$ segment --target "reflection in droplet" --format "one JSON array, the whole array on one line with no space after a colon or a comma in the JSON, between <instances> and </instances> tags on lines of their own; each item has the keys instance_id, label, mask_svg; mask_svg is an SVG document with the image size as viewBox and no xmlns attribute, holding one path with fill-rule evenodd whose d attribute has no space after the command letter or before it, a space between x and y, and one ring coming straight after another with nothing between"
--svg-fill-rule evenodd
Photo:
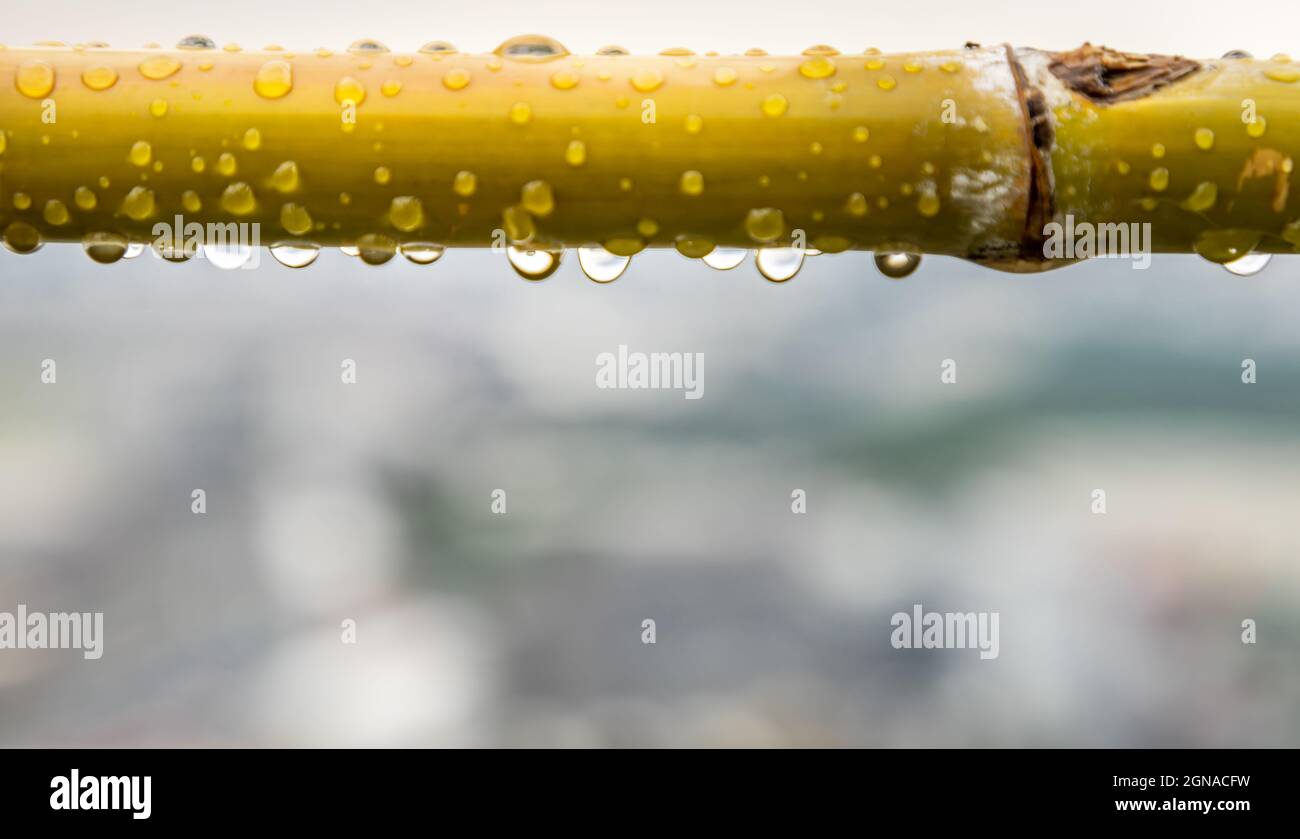
<instances>
[{"instance_id":1,"label":"reflection in droplet","mask_svg":"<svg viewBox=\"0 0 1300 839\"><path fill-rule=\"evenodd\" d=\"M397 243L391 238L382 234L366 234L358 239L357 244L358 255L364 263L371 265L381 265L391 260L396 253Z\"/></svg>"},{"instance_id":2,"label":"reflection in droplet","mask_svg":"<svg viewBox=\"0 0 1300 839\"><path fill-rule=\"evenodd\" d=\"M134 242L129 244L123 256L123 259L133 259L139 256L144 251L144 243Z\"/></svg>"},{"instance_id":3,"label":"reflection in droplet","mask_svg":"<svg viewBox=\"0 0 1300 839\"><path fill-rule=\"evenodd\" d=\"M559 42L552 38L540 35L523 35L509 39L501 44L494 52L499 56L519 61L534 62L549 61L569 54L568 50Z\"/></svg>"},{"instance_id":4,"label":"reflection in droplet","mask_svg":"<svg viewBox=\"0 0 1300 839\"><path fill-rule=\"evenodd\" d=\"M402 244L399 249L401 254L410 262L420 265L429 265L439 260L443 255L445 250L443 246L431 243L413 242Z\"/></svg>"},{"instance_id":5,"label":"reflection in droplet","mask_svg":"<svg viewBox=\"0 0 1300 839\"><path fill-rule=\"evenodd\" d=\"M205 244L202 249L204 257L215 266L224 270L231 270L241 268L252 259L252 249L249 245L233 244Z\"/></svg>"},{"instance_id":6,"label":"reflection in droplet","mask_svg":"<svg viewBox=\"0 0 1300 839\"><path fill-rule=\"evenodd\" d=\"M805 254L803 248L779 247L769 247L758 248L755 260L756 266L763 277L770 281L779 283L787 281L795 276L803 265Z\"/></svg>"},{"instance_id":7,"label":"reflection in droplet","mask_svg":"<svg viewBox=\"0 0 1300 839\"><path fill-rule=\"evenodd\" d=\"M7 226L0 237L7 249L18 254L30 254L40 249L43 243L39 232L33 226L21 221L14 221Z\"/></svg>"},{"instance_id":8,"label":"reflection in droplet","mask_svg":"<svg viewBox=\"0 0 1300 839\"><path fill-rule=\"evenodd\" d=\"M719 247L703 257L702 261L711 268L718 270L732 270L743 262L748 251L742 248L724 247Z\"/></svg>"},{"instance_id":9,"label":"reflection in droplet","mask_svg":"<svg viewBox=\"0 0 1300 839\"><path fill-rule=\"evenodd\" d=\"M920 264L921 256L915 253L899 251L879 252L874 255L875 266L884 276L894 279L902 279L914 272Z\"/></svg>"},{"instance_id":10,"label":"reflection in droplet","mask_svg":"<svg viewBox=\"0 0 1300 839\"><path fill-rule=\"evenodd\" d=\"M385 53L389 52L389 48L379 41L372 39L358 39L350 44L347 49L348 53L361 54L366 54Z\"/></svg>"},{"instance_id":11,"label":"reflection in droplet","mask_svg":"<svg viewBox=\"0 0 1300 839\"><path fill-rule=\"evenodd\" d=\"M85 253L95 262L103 264L111 264L124 258L128 250L129 242L126 236L118 233L104 232L90 232L83 237L82 243Z\"/></svg>"},{"instance_id":12,"label":"reflection in droplet","mask_svg":"<svg viewBox=\"0 0 1300 839\"><path fill-rule=\"evenodd\" d=\"M176 45L178 49L197 50L203 50L216 49L216 44L214 40L206 36L196 34L183 37Z\"/></svg>"},{"instance_id":13,"label":"reflection in droplet","mask_svg":"<svg viewBox=\"0 0 1300 839\"><path fill-rule=\"evenodd\" d=\"M1266 253L1251 253L1236 259L1222 264L1225 269L1234 275L1243 276L1253 276L1263 271L1271 262L1272 254Z\"/></svg>"},{"instance_id":14,"label":"reflection in droplet","mask_svg":"<svg viewBox=\"0 0 1300 839\"><path fill-rule=\"evenodd\" d=\"M562 257L562 251L550 251L538 249L528 249L517 246L512 246L507 249L507 257L514 270L523 278L530 281L538 281L546 279L558 268Z\"/></svg>"},{"instance_id":15,"label":"reflection in droplet","mask_svg":"<svg viewBox=\"0 0 1300 839\"><path fill-rule=\"evenodd\" d=\"M620 256L611 252L600 246L593 246L578 247L577 254L580 268L588 278L598 283L609 283L619 278L625 271L631 260L631 256Z\"/></svg>"},{"instance_id":16,"label":"reflection in droplet","mask_svg":"<svg viewBox=\"0 0 1300 839\"><path fill-rule=\"evenodd\" d=\"M311 264L318 258L320 248L313 243L305 242L284 242L272 245L270 251L273 257L281 264L290 268L302 268Z\"/></svg>"}]
</instances>

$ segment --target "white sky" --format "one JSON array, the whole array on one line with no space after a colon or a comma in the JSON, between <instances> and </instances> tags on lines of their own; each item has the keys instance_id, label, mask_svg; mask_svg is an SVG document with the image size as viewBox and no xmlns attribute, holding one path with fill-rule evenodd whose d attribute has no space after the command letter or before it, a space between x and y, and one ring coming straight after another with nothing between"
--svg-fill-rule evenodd
<instances>
[{"instance_id":1,"label":"white sky","mask_svg":"<svg viewBox=\"0 0 1300 839\"><path fill-rule=\"evenodd\" d=\"M959 46L967 40L1059 49L1073 47L1086 40L1132 51L1175 52L1206 58L1239 48L1263 57L1282 51L1300 56L1300 5L1273 0L1212 4L1206 0L1038 0L900 0L889 4L867 0L820 0L816 2L739 2L732 0L463 0L89 0L5 0L4 43L10 46L46 39L69 41L104 40L116 46L137 46L150 41L167 44L192 31L251 47L277 42L289 48L340 47L358 37L375 37L395 49L414 49L427 40L446 39L467 51L487 51L509 36L530 32L552 35L576 53L617 42L636 52L654 52L670 45L730 53L758 45L772 52L796 52L814 43L828 43L847 52L873 46L889 51Z\"/></svg>"}]
</instances>

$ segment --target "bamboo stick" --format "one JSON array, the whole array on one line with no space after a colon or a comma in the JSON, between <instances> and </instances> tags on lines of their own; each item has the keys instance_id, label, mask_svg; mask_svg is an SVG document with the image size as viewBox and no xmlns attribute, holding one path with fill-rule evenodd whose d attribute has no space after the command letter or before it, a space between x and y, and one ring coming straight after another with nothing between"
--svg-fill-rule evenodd
<instances>
[{"instance_id":1,"label":"bamboo stick","mask_svg":"<svg viewBox=\"0 0 1300 839\"><path fill-rule=\"evenodd\" d=\"M595 244L620 258L650 247L672 247L699 258L719 247L947 254L1010 270L1041 270L1070 260L1045 254L1048 223L1151 224L1150 249L1159 252L1194 252L1224 263L1250 252L1291 252L1300 240L1289 184L1300 135L1300 67L1288 59L1196 61L1091 48L1061 54L997 47L905 54L842 54L823 46L796 56L601 53L575 57L551 39L524 35L487 54L463 54L437 43L418 53L392 53L369 41L342 52L216 49L196 38L183 49L115 50L95 45L0 49L0 230L11 251L28 252L44 242L81 241L92 255L110 261L125 242L154 242L159 224L258 224L263 244L351 247L372 263L385 261L400 247L431 262L441 247L512 245L542 253Z\"/></svg>"}]
</instances>

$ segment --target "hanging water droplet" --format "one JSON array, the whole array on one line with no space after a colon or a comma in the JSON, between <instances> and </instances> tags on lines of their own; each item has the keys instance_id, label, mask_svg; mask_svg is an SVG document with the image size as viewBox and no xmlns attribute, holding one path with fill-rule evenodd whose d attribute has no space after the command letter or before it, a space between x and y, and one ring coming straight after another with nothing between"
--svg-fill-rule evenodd
<instances>
[{"instance_id":1,"label":"hanging water droplet","mask_svg":"<svg viewBox=\"0 0 1300 839\"><path fill-rule=\"evenodd\" d=\"M1243 50L1232 50L1225 53L1222 57L1225 59L1249 59L1254 58L1250 52Z\"/></svg>"},{"instance_id":2,"label":"hanging water droplet","mask_svg":"<svg viewBox=\"0 0 1300 839\"><path fill-rule=\"evenodd\" d=\"M702 261L711 268L724 271L733 269L743 262L748 251L742 248L724 247L719 247L703 257Z\"/></svg>"},{"instance_id":3,"label":"hanging water droplet","mask_svg":"<svg viewBox=\"0 0 1300 839\"><path fill-rule=\"evenodd\" d=\"M890 252L879 252L874 255L875 266L884 276L894 279L902 279L914 272L921 262L921 256L916 253L901 251L894 251Z\"/></svg>"},{"instance_id":4,"label":"hanging water droplet","mask_svg":"<svg viewBox=\"0 0 1300 839\"><path fill-rule=\"evenodd\" d=\"M215 266L224 270L231 270L241 268L252 259L252 250L251 246L234 243L224 243L222 244L205 244L202 249L204 257Z\"/></svg>"},{"instance_id":5,"label":"hanging water droplet","mask_svg":"<svg viewBox=\"0 0 1300 839\"><path fill-rule=\"evenodd\" d=\"M359 257L359 248L355 245L341 245L339 248L340 252L351 257Z\"/></svg>"},{"instance_id":6,"label":"hanging water droplet","mask_svg":"<svg viewBox=\"0 0 1300 839\"><path fill-rule=\"evenodd\" d=\"M216 44L214 40L203 35L193 34L180 39L176 45L178 49L199 50L203 50L216 49Z\"/></svg>"},{"instance_id":7,"label":"hanging water droplet","mask_svg":"<svg viewBox=\"0 0 1300 839\"><path fill-rule=\"evenodd\" d=\"M602 56L617 56L628 55L631 53L626 48L615 45L610 45L598 49L595 54Z\"/></svg>"},{"instance_id":8,"label":"hanging water droplet","mask_svg":"<svg viewBox=\"0 0 1300 839\"><path fill-rule=\"evenodd\" d=\"M191 258L194 254L191 248L184 242L174 244L161 237L150 245L152 249L160 258L170 262L177 263L184 262Z\"/></svg>"},{"instance_id":9,"label":"hanging water droplet","mask_svg":"<svg viewBox=\"0 0 1300 839\"><path fill-rule=\"evenodd\" d=\"M420 265L429 265L439 260L445 252L444 246L432 243L411 242L402 244L399 249L400 253L410 262Z\"/></svg>"},{"instance_id":10,"label":"hanging water droplet","mask_svg":"<svg viewBox=\"0 0 1300 839\"><path fill-rule=\"evenodd\" d=\"M358 255L365 264L378 266L386 263L396 254L397 244L392 238L382 234L366 234L358 239L357 244Z\"/></svg>"},{"instance_id":11,"label":"hanging water droplet","mask_svg":"<svg viewBox=\"0 0 1300 839\"><path fill-rule=\"evenodd\" d=\"M30 254L40 249L43 243L39 231L27 223L20 221L14 221L5 228L0 238L7 249L18 254Z\"/></svg>"},{"instance_id":12,"label":"hanging water droplet","mask_svg":"<svg viewBox=\"0 0 1300 839\"><path fill-rule=\"evenodd\" d=\"M305 242L281 242L271 246L270 251L273 257L281 264L289 268L303 268L314 262L318 257L320 248L313 243Z\"/></svg>"},{"instance_id":13,"label":"hanging water droplet","mask_svg":"<svg viewBox=\"0 0 1300 839\"><path fill-rule=\"evenodd\" d=\"M558 268L562 257L562 251L534 250L512 245L507 251L508 260L515 271L523 278L530 281L538 281L546 279Z\"/></svg>"},{"instance_id":14,"label":"hanging water droplet","mask_svg":"<svg viewBox=\"0 0 1300 839\"><path fill-rule=\"evenodd\" d=\"M110 264L121 260L125 255L129 245L129 241L126 236L118 233L104 232L90 232L83 237L82 245L85 252L91 259L100 264Z\"/></svg>"},{"instance_id":15,"label":"hanging water droplet","mask_svg":"<svg viewBox=\"0 0 1300 839\"><path fill-rule=\"evenodd\" d=\"M1263 271L1271 261L1273 254L1265 253L1251 253L1237 259L1222 264L1225 269L1234 275L1247 277L1256 275Z\"/></svg>"},{"instance_id":16,"label":"hanging water droplet","mask_svg":"<svg viewBox=\"0 0 1300 839\"><path fill-rule=\"evenodd\" d=\"M755 260L756 266L763 277L770 281L779 283L787 281L795 276L803 265L805 254L803 248L781 247L769 247L758 248Z\"/></svg>"},{"instance_id":17,"label":"hanging water droplet","mask_svg":"<svg viewBox=\"0 0 1300 839\"><path fill-rule=\"evenodd\" d=\"M619 278L625 271L631 260L631 256L619 256L598 245L578 247L577 255L580 268L588 278L598 283L609 283Z\"/></svg>"}]
</instances>

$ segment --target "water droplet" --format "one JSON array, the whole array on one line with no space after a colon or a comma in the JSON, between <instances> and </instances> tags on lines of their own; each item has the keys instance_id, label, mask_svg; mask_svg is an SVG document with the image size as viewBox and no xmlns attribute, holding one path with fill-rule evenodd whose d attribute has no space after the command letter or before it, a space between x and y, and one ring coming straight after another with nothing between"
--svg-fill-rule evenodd
<instances>
[{"instance_id":1,"label":"water droplet","mask_svg":"<svg viewBox=\"0 0 1300 839\"><path fill-rule=\"evenodd\" d=\"M885 65L883 60L873 58L864 63L864 68L870 71L876 71L882 69Z\"/></svg>"},{"instance_id":2,"label":"water droplet","mask_svg":"<svg viewBox=\"0 0 1300 839\"><path fill-rule=\"evenodd\" d=\"M146 58L138 65L138 69L142 76L150 80L161 80L169 77L181 69L181 62L172 56L164 55L157 55Z\"/></svg>"},{"instance_id":3,"label":"water droplet","mask_svg":"<svg viewBox=\"0 0 1300 839\"><path fill-rule=\"evenodd\" d=\"M682 193L689 196L699 196L704 191L704 177L698 170L688 170L682 174L679 183L679 188Z\"/></svg>"},{"instance_id":4,"label":"water droplet","mask_svg":"<svg viewBox=\"0 0 1300 839\"><path fill-rule=\"evenodd\" d=\"M782 211L775 208L756 208L749 211L745 220L745 228L749 236L756 242L763 244L771 243L782 235L785 231L785 223Z\"/></svg>"},{"instance_id":5,"label":"water droplet","mask_svg":"<svg viewBox=\"0 0 1300 839\"><path fill-rule=\"evenodd\" d=\"M198 194L193 190L185 190L181 197L183 209L187 212L192 213L197 213L201 211L202 207L202 203Z\"/></svg>"},{"instance_id":6,"label":"water droplet","mask_svg":"<svg viewBox=\"0 0 1300 839\"><path fill-rule=\"evenodd\" d=\"M402 84L400 81L390 79L384 81L381 85L381 93L386 97L394 97L402 90Z\"/></svg>"},{"instance_id":7,"label":"water droplet","mask_svg":"<svg viewBox=\"0 0 1300 839\"><path fill-rule=\"evenodd\" d=\"M1257 138L1261 137L1266 133L1267 127L1267 120L1261 115L1257 115L1255 120L1246 124L1246 131L1248 135L1253 138Z\"/></svg>"},{"instance_id":8,"label":"water droplet","mask_svg":"<svg viewBox=\"0 0 1300 839\"><path fill-rule=\"evenodd\" d=\"M823 253L841 253L849 249L852 243L848 238L831 235L820 235L813 239L814 248L807 249L806 255L810 256L819 255Z\"/></svg>"},{"instance_id":9,"label":"water droplet","mask_svg":"<svg viewBox=\"0 0 1300 839\"><path fill-rule=\"evenodd\" d=\"M471 74L466 70L459 68L448 71L443 77L442 82L444 86L451 90L461 90L468 86L471 80Z\"/></svg>"},{"instance_id":10,"label":"water droplet","mask_svg":"<svg viewBox=\"0 0 1300 839\"><path fill-rule=\"evenodd\" d=\"M604 249L617 256L631 257L645 249L645 242L640 238L628 236L615 236L605 240L603 244Z\"/></svg>"},{"instance_id":11,"label":"water droplet","mask_svg":"<svg viewBox=\"0 0 1300 839\"><path fill-rule=\"evenodd\" d=\"M1300 71L1292 67L1287 67L1283 68L1271 68L1265 71L1264 75L1271 80L1287 83L1293 83L1300 80Z\"/></svg>"},{"instance_id":12,"label":"water droplet","mask_svg":"<svg viewBox=\"0 0 1300 839\"><path fill-rule=\"evenodd\" d=\"M223 270L231 270L240 268L251 260L253 251L251 246L238 244L222 243L224 244L205 244L202 249L204 257L215 266Z\"/></svg>"},{"instance_id":13,"label":"water droplet","mask_svg":"<svg viewBox=\"0 0 1300 839\"><path fill-rule=\"evenodd\" d=\"M651 68L645 68L634 73L630 80L630 84L639 92L651 92L657 89L662 85L664 80L662 75L658 70Z\"/></svg>"},{"instance_id":14,"label":"water droplet","mask_svg":"<svg viewBox=\"0 0 1300 839\"><path fill-rule=\"evenodd\" d=\"M374 170L373 177L376 184L385 185L389 183L391 179L391 170L385 166L379 166Z\"/></svg>"},{"instance_id":15,"label":"water droplet","mask_svg":"<svg viewBox=\"0 0 1300 839\"><path fill-rule=\"evenodd\" d=\"M308 242L279 242L270 247L270 253L278 262L286 267L295 269L305 267L313 263L317 259L320 249L318 245Z\"/></svg>"},{"instance_id":16,"label":"water droplet","mask_svg":"<svg viewBox=\"0 0 1300 839\"><path fill-rule=\"evenodd\" d=\"M552 188L548 182L541 180L534 180L525 184L521 191L521 204L525 210L534 215L544 217L550 214L554 208L554 197Z\"/></svg>"},{"instance_id":17,"label":"water droplet","mask_svg":"<svg viewBox=\"0 0 1300 839\"><path fill-rule=\"evenodd\" d=\"M937 215L941 208L941 202L937 195L931 191L924 191L918 198L916 206L919 214L927 218L931 218Z\"/></svg>"},{"instance_id":18,"label":"water droplet","mask_svg":"<svg viewBox=\"0 0 1300 839\"><path fill-rule=\"evenodd\" d=\"M787 247L763 247L758 249L755 260L756 266L763 277L769 281L779 283L787 281L795 276L803 265L805 254L803 249Z\"/></svg>"},{"instance_id":19,"label":"water droplet","mask_svg":"<svg viewBox=\"0 0 1300 839\"><path fill-rule=\"evenodd\" d=\"M542 35L528 34L514 37L502 43L494 52L498 56L513 60L527 62L543 62L569 55L568 50L557 40Z\"/></svg>"},{"instance_id":20,"label":"water droplet","mask_svg":"<svg viewBox=\"0 0 1300 839\"><path fill-rule=\"evenodd\" d=\"M454 176L452 187L454 192L463 197L472 197L476 191L477 181L476 175L472 172L468 171L460 171Z\"/></svg>"},{"instance_id":21,"label":"water droplet","mask_svg":"<svg viewBox=\"0 0 1300 839\"><path fill-rule=\"evenodd\" d=\"M256 201L255 194L251 186L244 182L235 182L228 185L223 192L220 203L222 208L227 212L237 216L244 216L252 213L256 208Z\"/></svg>"},{"instance_id":22,"label":"water droplet","mask_svg":"<svg viewBox=\"0 0 1300 839\"><path fill-rule=\"evenodd\" d=\"M697 259L705 257L715 249L714 241L704 237L685 234L676 236L674 244L679 253L688 258Z\"/></svg>"},{"instance_id":23,"label":"water droplet","mask_svg":"<svg viewBox=\"0 0 1300 839\"><path fill-rule=\"evenodd\" d=\"M153 191L145 187L136 185L132 188L123 199L122 210L128 217L136 221L142 221L152 217L155 211L155 197Z\"/></svg>"},{"instance_id":24,"label":"water droplet","mask_svg":"<svg viewBox=\"0 0 1300 839\"><path fill-rule=\"evenodd\" d=\"M1199 149L1208 151L1213 148L1215 140L1215 134L1211 129L1203 127L1197 129L1194 133L1194 140L1195 144Z\"/></svg>"},{"instance_id":25,"label":"water droplet","mask_svg":"<svg viewBox=\"0 0 1300 839\"><path fill-rule=\"evenodd\" d=\"M393 198L390 204L389 215L389 221L394 227L403 232L410 232L420 227L424 222L424 217L422 203L419 198L412 196L399 196Z\"/></svg>"},{"instance_id":26,"label":"water droplet","mask_svg":"<svg viewBox=\"0 0 1300 839\"><path fill-rule=\"evenodd\" d=\"M685 132L692 135L696 135L702 132L704 124L703 118L696 114L689 114L684 118L683 125Z\"/></svg>"},{"instance_id":27,"label":"water droplet","mask_svg":"<svg viewBox=\"0 0 1300 839\"><path fill-rule=\"evenodd\" d=\"M196 50L209 50L216 49L216 44L214 40L205 36L195 34L184 37L177 42L177 49Z\"/></svg>"},{"instance_id":28,"label":"water droplet","mask_svg":"<svg viewBox=\"0 0 1300 839\"><path fill-rule=\"evenodd\" d=\"M354 245L339 245L339 251L345 255L352 257L359 257L359 249Z\"/></svg>"},{"instance_id":29,"label":"water droplet","mask_svg":"<svg viewBox=\"0 0 1300 839\"><path fill-rule=\"evenodd\" d=\"M1163 191L1168 187L1170 175L1169 170L1164 167L1157 167L1150 172L1149 179L1150 188L1156 191Z\"/></svg>"},{"instance_id":30,"label":"water droplet","mask_svg":"<svg viewBox=\"0 0 1300 839\"><path fill-rule=\"evenodd\" d=\"M191 242L182 242L175 244L163 238L151 242L151 249L161 258L169 262L180 263L187 261L195 255Z\"/></svg>"},{"instance_id":31,"label":"water droplet","mask_svg":"<svg viewBox=\"0 0 1300 839\"><path fill-rule=\"evenodd\" d=\"M20 192L15 192L12 199L13 206L19 210L25 210L31 207L32 201L31 197L24 193Z\"/></svg>"},{"instance_id":32,"label":"water droplet","mask_svg":"<svg viewBox=\"0 0 1300 839\"><path fill-rule=\"evenodd\" d=\"M837 69L833 60L826 55L820 54L808 59L800 64L799 71L802 76L811 79L824 79L834 75Z\"/></svg>"},{"instance_id":33,"label":"water droplet","mask_svg":"<svg viewBox=\"0 0 1300 839\"><path fill-rule=\"evenodd\" d=\"M631 256L621 256L613 253L600 246L593 245L577 248L577 255L580 268L589 279L602 284L612 282L622 275L631 261Z\"/></svg>"},{"instance_id":34,"label":"water droplet","mask_svg":"<svg viewBox=\"0 0 1300 839\"><path fill-rule=\"evenodd\" d=\"M526 243L532 239L536 231L533 219L527 210L520 206L512 206L503 209L502 217L504 230L509 240L513 243Z\"/></svg>"},{"instance_id":35,"label":"water droplet","mask_svg":"<svg viewBox=\"0 0 1300 839\"><path fill-rule=\"evenodd\" d=\"M429 265L439 260L445 252L444 246L432 243L411 242L402 244L399 249L402 255L410 262L420 265Z\"/></svg>"},{"instance_id":36,"label":"water droplet","mask_svg":"<svg viewBox=\"0 0 1300 839\"><path fill-rule=\"evenodd\" d=\"M585 164L587 153L585 142L575 139L570 141L565 152L565 159L568 164L573 167L579 167Z\"/></svg>"},{"instance_id":37,"label":"water droplet","mask_svg":"<svg viewBox=\"0 0 1300 839\"><path fill-rule=\"evenodd\" d=\"M1181 203L1182 208L1196 212L1202 212L1213 207L1217 200L1217 184L1207 181L1199 184L1190 196Z\"/></svg>"},{"instance_id":38,"label":"water droplet","mask_svg":"<svg viewBox=\"0 0 1300 839\"><path fill-rule=\"evenodd\" d=\"M300 187L300 176L296 162L291 160L282 162L274 171L268 180L268 185L283 194L294 192Z\"/></svg>"},{"instance_id":39,"label":"water droplet","mask_svg":"<svg viewBox=\"0 0 1300 839\"><path fill-rule=\"evenodd\" d=\"M578 85L580 80L577 74L567 70L560 70L550 76L550 81L553 87L560 90L568 90L572 89Z\"/></svg>"},{"instance_id":40,"label":"water droplet","mask_svg":"<svg viewBox=\"0 0 1300 839\"><path fill-rule=\"evenodd\" d=\"M89 232L82 238L82 245L85 252L93 261L102 264L109 264L117 262L125 257L130 243L126 236L118 233L106 232Z\"/></svg>"},{"instance_id":41,"label":"water droplet","mask_svg":"<svg viewBox=\"0 0 1300 839\"><path fill-rule=\"evenodd\" d=\"M151 115L157 118L162 118L167 114L169 107L167 101L161 98L156 98L151 103L149 108Z\"/></svg>"},{"instance_id":42,"label":"water droplet","mask_svg":"<svg viewBox=\"0 0 1300 839\"><path fill-rule=\"evenodd\" d=\"M52 66L45 61L37 60L29 60L20 64L16 71L15 82L17 88L22 94L35 99L44 99L55 87L56 75Z\"/></svg>"},{"instance_id":43,"label":"water droplet","mask_svg":"<svg viewBox=\"0 0 1300 839\"><path fill-rule=\"evenodd\" d=\"M743 262L748 251L742 248L726 247L718 247L703 257L704 264L716 270L730 270L735 268Z\"/></svg>"},{"instance_id":44,"label":"water droplet","mask_svg":"<svg viewBox=\"0 0 1300 839\"><path fill-rule=\"evenodd\" d=\"M865 196L859 192L851 193L845 203L845 210L851 215L858 217L864 216L868 211L868 202Z\"/></svg>"},{"instance_id":45,"label":"water droplet","mask_svg":"<svg viewBox=\"0 0 1300 839\"><path fill-rule=\"evenodd\" d=\"M300 236L308 233L313 228L313 221L309 212L304 206L290 202L282 206L280 214L281 226L289 233Z\"/></svg>"},{"instance_id":46,"label":"water droplet","mask_svg":"<svg viewBox=\"0 0 1300 839\"><path fill-rule=\"evenodd\" d=\"M386 53L390 51L388 47L379 41L372 39L360 39L353 41L347 48L347 52L355 54L371 54Z\"/></svg>"},{"instance_id":47,"label":"water droplet","mask_svg":"<svg viewBox=\"0 0 1300 839\"><path fill-rule=\"evenodd\" d=\"M96 65L87 68L83 72L81 78L86 87L95 91L102 91L110 88L118 81L118 74L116 70L105 65Z\"/></svg>"},{"instance_id":48,"label":"water droplet","mask_svg":"<svg viewBox=\"0 0 1300 839\"><path fill-rule=\"evenodd\" d=\"M874 256L875 266L881 274L892 279L902 279L913 273L921 263L921 256L917 253L901 251L894 251L890 252L877 252Z\"/></svg>"},{"instance_id":49,"label":"water droplet","mask_svg":"<svg viewBox=\"0 0 1300 839\"><path fill-rule=\"evenodd\" d=\"M256 128L248 128L241 139L241 144L246 150L255 151L260 148L262 140L260 131Z\"/></svg>"},{"instance_id":50,"label":"water droplet","mask_svg":"<svg viewBox=\"0 0 1300 839\"><path fill-rule=\"evenodd\" d=\"M786 113L788 109L788 101L784 95L778 93L774 93L767 96L762 100L761 109L764 114L771 117L778 117Z\"/></svg>"},{"instance_id":51,"label":"water droplet","mask_svg":"<svg viewBox=\"0 0 1300 839\"><path fill-rule=\"evenodd\" d=\"M1194 250L1205 259L1218 264L1226 264L1247 256L1258 246L1261 236L1258 232L1240 229L1204 230L1193 244Z\"/></svg>"},{"instance_id":52,"label":"water droplet","mask_svg":"<svg viewBox=\"0 0 1300 839\"><path fill-rule=\"evenodd\" d=\"M260 67L254 81L254 90L263 97L269 99L277 99L283 97L292 90L293 82L292 66L288 61L277 59L265 63Z\"/></svg>"},{"instance_id":53,"label":"water droplet","mask_svg":"<svg viewBox=\"0 0 1300 839\"><path fill-rule=\"evenodd\" d=\"M434 40L426 43L419 48L419 52L425 54L452 54L457 52L457 48L449 42L440 40Z\"/></svg>"},{"instance_id":54,"label":"water droplet","mask_svg":"<svg viewBox=\"0 0 1300 839\"><path fill-rule=\"evenodd\" d=\"M1232 50L1223 54L1223 59L1249 59L1254 58L1250 52L1243 50Z\"/></svg>"},{"instance_id":55,"label":"water droplet","mask_svg":"<svg viewBox=\"0 0 1300 839\"><path fill-rule=\"evenodd\" d=\"M637 231L644 239L653 239L658 233L660 229L659 224L651 218L641 218L637 224Z\"/></svg>"},{"instance_id":56,"label":"water droplet","mask_svg":"<svg viewBox=\"0 0 1300 839\"><path fill-rule=\"evenodd\" d=\"M1272 254L1264 253L1251 253L1232 261L1223 264L1224 269L1235 275L1247 277L1257 275L1267 267L1272 258Z\"/></svg>"},{"instance_id":57,"label":"water droplet","mask_svg":"<svg viewBox=\"0 0 1300 839\"><path fill-rule=\"evenodd\" d=\"M84 186L78 186L74 192L74 202L78 208L87 211L93 210L97 204L97 196L92 190Z\"/></svg>"},{"instance_id":58,"label":"water droplet","mask_svg":"<svg viewBox=\"0 0 1300 839\"><path fill-rule=\"evenodd\" d=\"M716 84L720 86L729 86L735 82L737 78L737 74L735 70L729 67L719 67L714 73L713 77Z\"/></svg>"},{"instance_id":59,"label":"water droplet","mask_svg":"<svg viewBox=\"0 0 1300 839\"><path fill-rule=\"evenodd\" d=\"M520 102L513 104L509 112L509 117L511 122L517 125L524 125L530 122L532 118L532 109L527 103Z\"/></svg>"},{"instance_id":60,"label":"water droplet","mask_svg":"<svg viewBox=\"0 0 1300 839\"><path fill-rule=\"evenodd\" d=\"M553 274L560 264L563 252L537 249L531 250L516 246L511 246L507 251L508 261L519 276L530 281L541 281Z\"/></svg>"},{"instance_id":61,"label":"water droplet","mask_svg":"<svg viewBox=\"0 0 1300 839\"><path fill-rule=\"evenodd\" d=\"M69 211L64 203L57 199L50 199L45 205L43 212L43 216L46 222L53 226L61 226L67 223L70 217Z\"/></svg>"},{"instance_id":62,"label":"water droplet","mask_svg":"<svg viewBox=\"0 0 1300 839\"><path fill-rule=\"evenodd\" d=\"M381 265L391 260L396 253L397 243L391 238L382 234L365 234L358 239L356 244L358 255L364 263L371 265Z\"/></svg>"},{"instance_id":63,"label":"water droplet","mask_svg":"<svg viewBox=\"0 0 1300 839\"><path fill-rule=\"evenodd\" d=\"M354 105L360 105L366 99L366 91L363 85L356 79L350 76L343 76L336 84L334 94L335 99L338 104L350 102Z\"/></svg>"},{"instance_id":64,"label":"water droplet","mask_svg":"<svg viewBox=\"0 0 1300 839\"><path fill-rule=\"evenodd\" d=\"M616 56L629 55L630 53L626 48L614 45L602 47L596 51L595 55L608 56Z\"/></svg>"},{"instance_id":65,"label":"water droplet","mask_svg":"<svg viewBox=\"0 0 1300 839\"><path fill-rule=\"evenodd\" d=\"M886 74L882 74L877 80L877 85L881 90L888 91L893 90L897 85L897 81L893 76Z\"/></svg>"},{"instance_id":66,"label":"water droplet","mask_svg":"<svg viewBox=\"0 0 1300 839\"><path fill-rule=\"evenodd\" d=\"M43 243L39 232L33 226L21 221L14 221L8 225L0 236L0 241L11 251L18 254L29 254L39 250Z\"/></svg>"}]
</instances>

